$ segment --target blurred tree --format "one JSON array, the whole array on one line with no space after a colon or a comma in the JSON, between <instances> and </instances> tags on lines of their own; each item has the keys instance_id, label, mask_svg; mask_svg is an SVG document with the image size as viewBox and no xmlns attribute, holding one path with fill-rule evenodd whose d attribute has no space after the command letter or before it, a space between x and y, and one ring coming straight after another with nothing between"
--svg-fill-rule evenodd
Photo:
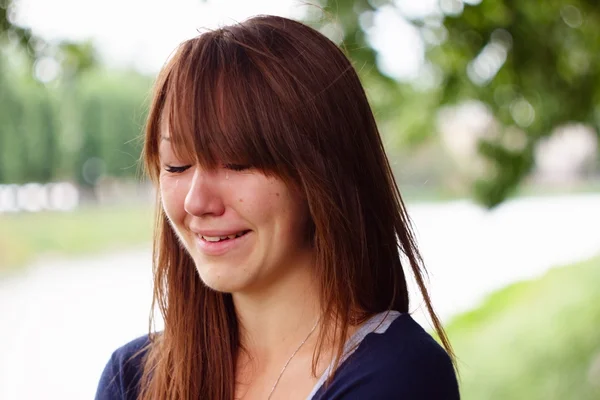
<instances>
[{"instance_id":1,"label":"blurred tree","mask_svg":"<svg viewBox=\"0 0 600 400\"><path fill-rule=\"evenodd\" d=\"M501 125L501 131L480 142L479 149L491 167L487 176L474 183L474 196L490 208L503 201L527 175L533 164L533 149L538 141L551 133L553 128L568 122L582 122L598 128L600 123L600 4L595 0L549 0L542 3L511 0L440 0L438 6L418 17L403 15L418 28L425 44L426 59L439 71L441 84L430 98L435 100L435 107L425 109L433 112L437 107L474 99L483 102ZM331 17L314 21L324 27L335 21L339 25L342 36L341 43L358 66L376 64L377 54L366 34L376 12L386 8L402 14L406 0L322 0L321 5ZM384 101L387 109L405 107L406 91L376 68L366 74L367 83L376 82L381 88L377 93L389 90ZM426 128L421 133L434 131ZM515 144L515 133L520 136ZM422 115L432 121L431 115Z\"/></svg>"},{"instance_id":2,"label":"blurred tree","mask_svg":"<svg viewBox=\"0 0 600 400\"><path fill-rule=\"evenodd\" d=\"M23 88L22 112L18 126L17 137L20 141L22 170L21 181L47 182L52 178L55 168L57 130L55 124L54 112L52 99L48 92L35 83Z\"/></svg>"},{"instance_id":3,"label":"blurred tree","mask_svg":"<svg viewBox=\"0 0 600 400\"><path fill-rule=\"evenodd\" d=\"M20 181L22 174L22 164L24 159L21 153L24 148L21 137L18 133L23 107L17 92L9 85L5 84L0 86L0 117L0 183L15 182Z\"/></svg>"},{"instance_id":4,"label":"blurred tree","mask_svg":"<svg viewBox=\"0 0 600 400\"><path fill-rule=\"evenodd\" d=\"M72 179L91 186L104 172L116 176L135 176L137 170L130 167L136 164L140 146L135 140L141 132L141 121L137 117L143 117L145 101L152 80L135 72L106 71L101 68L94 45L90 42L77 43L66 41L51 43L37 37L29 30L15 24L15 5L18 0L0 0L0 120L0 183L22 183L30 181L46 182L58 179Z\"/></svg>"},{"instance_id":5,"label":"blurred tree","mask_svg":"<svg viewBox=\"0 0 600 400\"><path fill-rule=\"evenodd\" d=\"M80 183L91 186L104 175L121 178L136 176L141 146L139 138L143 130L143 123L146 113L146 100L151 84L151 80L134 72L122 72L97 70L85 75L80 82L77 94L78 112L81 116L80 130L82 142L79 148L75 169Z\"/></svg>"},{"instance_id":6,"label":"blurred tree","mask_svg":"<svg viewBox=\"0 0 600 400\"><path fill-rule=\"evenodd\" d=\"M42 38L32 33L31 29L20 26L15 23L15 0L0 0L0 44L4 45L8 42L16 45L23 49L33 63L37 58L45 55L49 52L62 62L62 67L70 71L75 74L80 73L92 67L97 64L97 56L93 45L89 42L78 43L78 42L63 41L51 46Z\"/></svg>"},{"instance_id":7,"label":"blurred tree","mask_svg":"<svg viewBox=\"0 0 600 400\"><path fill-rule=\"evenodd\" d=\"M0 36L5 36L11 40L18 42L23 47L28 49L33 53L35 49L33 48L34 43L32 40L33 37L30 29L24 28L14 24L14 4L13 0L0 0Z\"/></svg>"},{"instance_id":8,"label":"blurred tree","mask_svg":"<svg viewBox=\"0 0 600 400\"><path fill-rule=\"evenodd\" d=\"M83 76L78 87L77 99L79 112L82 117L80 127L83 138L83 147L79 154L81 166L88 160L94 158L97 166L102 166L102 173L114 177L131 177L136 176L141 147L140 137L142 133L146 112L148 95L153 80L133 71L119 71L93 70Z\"/></svg>"}]
</instances>

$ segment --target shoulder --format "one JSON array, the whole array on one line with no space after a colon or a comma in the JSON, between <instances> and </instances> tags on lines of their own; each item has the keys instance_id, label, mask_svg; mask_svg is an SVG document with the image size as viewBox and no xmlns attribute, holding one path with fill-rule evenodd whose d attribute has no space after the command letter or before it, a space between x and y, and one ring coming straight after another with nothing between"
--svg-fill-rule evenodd
<instances>
[{"instance_id":1,"label":"shoulder","mask_svg":"<svg viewBox=\"0 0 600 400\"><path fill-rule=\"evenodd\" d=\"M95 400L114 400L137 399L138 385L141 378L143 365L143 360L150 342L148 335L144 335L129 342L113 352L101 375L96 394Z\"/></svg>"},{"instance_id":2,"label":"shoulder","mask_svg":"<svg viewBox=\"0 0 600 400\"><path fill-rule=\"evenodd\" d=\"M450 358L444 349L417 323L407 314L400 314L383 333L368 333L356 350L339 368L330 385L316 393L315 399L342 399L346 400L370 398L385 399L407 399L412 400L427 399L452 400L459 399L459 389L454 369Z\"/></svg>"}]
</instances>

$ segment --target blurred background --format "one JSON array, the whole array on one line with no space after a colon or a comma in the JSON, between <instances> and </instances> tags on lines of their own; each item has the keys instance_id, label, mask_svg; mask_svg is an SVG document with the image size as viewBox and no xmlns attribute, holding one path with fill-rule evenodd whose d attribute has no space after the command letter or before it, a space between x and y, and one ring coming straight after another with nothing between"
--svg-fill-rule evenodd
<instances>
[{"instance_id":1,"label":"blurred background","mask_svg":"<svg viewBox=\"0 0 600 400\"><path fill-rule=\"evenodd\" d=\"M168 2L141 0L0 0L0 399L92 399L101 372L113 349L148 331L151 291L152 192L139 167L140 140L154 76L177 44L204 29L239 21L256 14L275 14L299 19L318 29L345 49L364 82L411 216L429 273L432 298L458 354L463 399L600 399L600 152L598 148L600 121L600 7L596 0L548 0L544 2L500 0L206 0L173 0ZM417 320L430 330L417 295L413 306Z\"/></svg>"}]
</instances>

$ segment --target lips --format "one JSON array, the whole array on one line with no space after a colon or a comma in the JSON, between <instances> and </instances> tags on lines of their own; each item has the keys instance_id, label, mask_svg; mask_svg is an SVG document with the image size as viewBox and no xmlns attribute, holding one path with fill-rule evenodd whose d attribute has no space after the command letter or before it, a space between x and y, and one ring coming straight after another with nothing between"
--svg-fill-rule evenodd
<instances>
[{"instance_id":1,"label":"lips","mask_svg":"<svg viewBox=\"0 0 600 400\"><path fill-rule=\"evenodd\" d=\"M204 232L201 234L196 234L196 248L202 253L208 256L220 256L225 254L238 248L246 242L252 231L250 230L241 230L243 231L231 232Z\"/></svg>"}]
</instances>

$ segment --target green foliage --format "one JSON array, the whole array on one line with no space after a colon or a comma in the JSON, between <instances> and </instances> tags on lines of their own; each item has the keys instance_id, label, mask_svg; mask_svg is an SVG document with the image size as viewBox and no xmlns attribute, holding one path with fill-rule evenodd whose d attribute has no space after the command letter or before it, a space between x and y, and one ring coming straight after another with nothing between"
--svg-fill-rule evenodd
<instances>
[{"instance_id":1,"label":"green foliage","mask_svg":"<svg viewBox=\"0 0 600 400\"><path fill-rule=\"evenodd\" d=\"M527 133L527 143L523 148L507 157L511 152L498 142L494 144L496 150L482 153L501 171L488 185L479 182L477 193L482 201L492 206L503 200L531 169L533 146L556 126L575 121L598 127L598 102L600 97L600 10L595 0L554 0L545 2L542 6L534 2L498 1L484 1L478 6L465 5L464 11L458 17L446 16L444 24L449 37L443 44L430 49L428 57L443 70L445 80L442 86L442 103L452 103L471 98L484 102L498 120L506 127L517 127ZM500 54L506 53L506 59L496 75L486 79L486 65L491 64L494 53L485 51L497 45Z\"/></svg>"},{"instance_id":2,"label":"green foliage","mask_svg":"<svg viewBox=\"0 0 600 400\"><path fill-rule=\"evenodd\" d=\"M600 338L597 329L600 318L600 293L597 286L600 281L600 257L576 265L554 269L539 279L514 284L491 295L480 308L457 317L446 327L458 357L463 399L532 399L557 400L567 399L590 400L600 398L600 374L592 372L592 364L600 360Z\"/></svg>"},{"instance_id":3,"label":"green foliage","mask_svg":"<svg viewBox=\"0 0 600 400\"><path fill-rule=\"evenodd\" d=\"M404 147L408 145L422 143L426 138L423 132L433 132L435 119L430 117L435 111L437 104L436 94L428 93L421 93L414 90L408 84L402 84L383 74L377 68L377 53L368 42L367 35L363 28L372 23L372 13L382 6L392 4L389 0L378 1L366 0L328 0L320 2L326 15L321 15L321 9L317 7L309 8L306 23L324 32L328 31L333 32L333 36L341 36L338 43L349 57L360 76L379 123L380 129L390 143L391 149ZM360 21L360 17L367 17Z\"/></svg>"},{"instance_id":4,"label":"green foliage","mask_svg":"<svg viewBox=\"0 0 600 400\"><path fill-rule=\"evenodd\" d=\"M54 104L48 93L40 89L39 85L29 83L18 86L13 84L6 84L0 96L0 154L0 183L5 182L46 181L52 176L52 164L56 156L55 137Z\"/></svg>"},{"instance_id":5,"label":"green foliage","mask_svg":"<svg viewBox=\"0 0 600 400\"><path fill-rule=\"evenodd\" d=\"M93 184L93 181L86 181L82 173L85 163L92 158L100 161L106 175L117 177L135 177L138 171L139 159L141 147L141 138L146 111L146 99L149 93L151 80L132 72L119 74L106 71L97 71L96 73L86 75L79 86L77 94L81 111L81 137L82 141L76 168L81 183Z\"/></svg>"},{"instance_id":6,"label":"green foliage","mask_svg":"<svg viewBox=\"0 0 600 400\"><path fill-rule=\"evenodd\" d=\"M0 0L0 40L3 40L5 36L9 35L31 54L35 51L35 38L33 38L30 30L16 25L12 22L12 18L11 14L15 11L13 8L14 4L13 0Z\"/></svg>"},{"instance_id":7,"label":"green foliage","mask_svg":"<svg viewBox=\"0 0 600 400\"><path fill-rule=\"evenodd\" d=\"M580 122L599 128L600 122L600 10L595 0L549 0L542 5L534 2L509 0L493 0L480 2L455 0L444 1L439 4L459 6L459 12L441 8L447 12L412 21L424 37L437 36L439 41L426 43L426 57L439 73L441 85L435 90L418 91L409 83L400 84L377 69L377 53L371 46L366 32L373 23L375 13L383 7L401 12L400 2L389 0L319 0L326 12L324 18L317 7L310 7L307 22L340 37L340 44L351 58L363 81L386 141L391 149L405 147L429 140L435 130L435 115L440 106L476 99L483 102L501 124L500 132L480 144L479 149L487 161L483 177L472 185L474 198L492 208L516 191L533 166L533 148L554 128L566 122ZM10 13L15 0L0 0L0 45L19 43L28 68L10 67L7 56L0 59L0 183L34 180L73 179L90 186L101 172L119 177L134 175L140 145L135 139L140 132L150 80L132 73L108 75L99 71L95 49L91 43L60 43L52 46L11 22ZM31 78L34 62L42 56L53 57L61 63L60 85L34 83ZM515 131L522 132L523 139L517 147L507 139ZM6 79L17 71L28 69L27 79Z\"/></svg>"},{"instance_id":8,"label":"green foliage","mask_svg":"<svg viewBox=\"0 0 600 400\"><path fill-rule=\"evenodd\" d=\"M138 139L142 132L146 108L146 101L151 85L151 79L133 72L108 71L92 68L85 72L79 73L69 81L64 79L53 85L46 86L30 78L14 80L5 84L0 95L0 183L46 182L67 179L91 186L103 175L118 177L137 177L137 163L141 147Z\"/></svg>"},{"instance_id":9,"label":"green foliage","mask_svg":"<svg viewBox=\"0 0 600 400\"><path fill-rule=\"evenodd\" d=\"M552 0L541 3L528 1L498 0L475 2L448 0L439 4L452 4L459 9L453 10L442 7L440 12L412 22L424 36L433 33L446 40L427 43L426 56L441 74L441 87L429 94L436 105L424 108L409 124L416 128L411 134L404 129L405 119L390 110L401 110L415 102L414 95L409 89L392 82L377 69L369 70L364 76L367 86L375 82L384 89L377 89L378 94L389 89L388 95L377 99L373 104L384 124L393 123L396 127L393 133L412 137L426 136L433 132L432 115L438 107L472 99L482 101L506 130L522 130L525 143L517 148L508 148L502 131L495 139L481 145L481 153L489 162L492 175L474 183L474 195L482 203L490 207L497 205L513 192L531 169L535 145L559 125L570 122L582 122L598 129L600 121L600 9L596 0ZM328 17L320 20L310 19L322 27L336 20L341 26L344 47L357 65L374 65L377 55L366 38L364 29L368 29L373 13L385 6L401 12L396 2L385 0L321 0Z\"/></svg>"},{"instance_id":10,"label":"green foliage","mask_svg":"<svg viewBox=\"0 0 600 400\"><path fill-rule=\"evenodd\" d=\"M141 149L136 139L140 134L145 113L144 105L151 83L150 79L134 72L103 71L99 66L95 48L91 42L77 43L65 41L52 45L13 23L14 0L0 0L0 122L0 183L45 182L62 179L74 180L91 187L103 173L119 177L135 176L137 172L135 165ZM48 57L59 63L60 72L58 77L45 85L34 78L36 62Z\"/></svg>"},{"instance_id":11,"label":"green foliage","mask_svg":"<svg viewBox=\"0 0 600 400\"><path fill-rule=\"evenodd\" d=\"M480 203L492 206L499 204L508 196L514 194L517 189L516 183L520 181L525 174L529 171L533 163L532 151L516 151L506 148L500 144L482 140L479 144L479 152L489 160L493 160L493 176L477 180L474 185L474 193L475 197Z\"/></svg>"}]
</instances>

